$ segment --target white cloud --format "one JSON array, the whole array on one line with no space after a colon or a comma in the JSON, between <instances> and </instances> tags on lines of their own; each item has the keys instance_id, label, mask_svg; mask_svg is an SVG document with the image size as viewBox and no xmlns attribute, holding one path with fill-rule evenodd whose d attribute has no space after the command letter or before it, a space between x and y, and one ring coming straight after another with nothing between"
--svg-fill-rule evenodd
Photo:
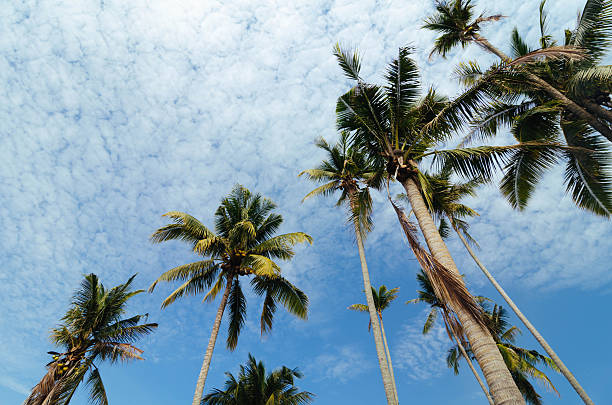
<instances>
[{"instance_id":1,"label":"white cloud","mask_svg":"<svg viewBox=\"0 0 612 405\"><path fill-rule=\"evenodd\" d=\"M315 236L315 246L298 250L296 261L284 267L290 277L311 294L314 309L323 295L318 285L347 277L329 263L329 257L352 258L354 247L346 243L343 213L333 208L331 200L298 204L312 185L295 177L300 170L314 166L322 156L311 144L316 136L334 137L334 109L336 97L348 87L330 52L335 41L357 45L364 53L363 76L377 81L399 46L414 44L425 81L450 94L457 90L449 75L456 61L483 54L474 47L454 53L449 60L427 58L434 34L416 30L432 7L429 3L390 1L188 1L104 1L98 2L47 1L38 5L14 2L2 8L0 30L0 162L0 211L2 268L0 272L0 342L11 350L0 355L0 373L31 385L42 371L48 348L47 331L58 321L83 273L96 272L108 286L139 272L138 283L144 287L164 270L190 259L185 245L150 246L146 238L164 222L159 216L169 210L185 210L207 222L220 199L236 181L273 198L287 221L283 231L304 230ZM509 283L523 280L533 286L595 288L611 280L604 265L612 248L606 222L579 212L565 199L557 210L560 193L545 187L525 214L512 213L495 192L485 192L475 205L484 214L474 225L474 233L483 246L483 259ZM189 317L196 317L203 324L212 318L210 307L184 304L161 313L156 309L166 288L153 295L134 300L134 312L148 312L163 325L150 341L152 345L168 344L177 335L189 333L206 340L209 331L190 328ZM394 258L387 250L403 246L393 212L377 197L381 211L376 214L377 228L367 241L371 257L381 258L380 272L393 272ZM504 44L513 24L534 20L535 4L499 4L500 11L512 17L488 30L494 43ZM551 27L571 26L579 1L571 0L568 6L551 8ZM323 323L328 315L321 311L310 318ZM535 40L535 30L530 28L528 38Z\"/></svg>"},{"instance_id":2,"label":"white cloud","mask_svg":"<svg viewBox=\"0 0 612 405\"><path fill-rule=\"evenodd\" d=\"M319 355L313 359L312 363L308 368L312 374L317 373L320 377L344 383L367 371L370 363L366 361L364 355L358 348L351 346L341 346L339 349Z\"/></svg>"},{"instance_id":3,"label":"white cloud","mask_svg":"<svg viewBox=\"0 0 612 405\"><path fill-rule=\"evenodd\" d=\"M428 311L422 311L418 318L414 318L407 324L403 328L399 333L399 337L392 352L394 367L403 370L403 374L417 381L424 380L430 380L440 376L447 372L446 358L447 350L451 345L447 334L443 326L438 321L427 335L422 335L422 330Z\"/></svg>"}]
</instances>

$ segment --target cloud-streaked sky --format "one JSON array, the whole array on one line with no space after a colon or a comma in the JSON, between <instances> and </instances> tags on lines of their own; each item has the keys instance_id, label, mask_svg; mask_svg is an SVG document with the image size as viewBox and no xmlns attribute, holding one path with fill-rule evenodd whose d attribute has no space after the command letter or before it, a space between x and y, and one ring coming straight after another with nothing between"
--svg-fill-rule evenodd
<instances>
[{"instance_id":1,"label":"cloud-streaked sky","mask_svg":"<svg viewBox=\"0 0 612 405\"><path fill-rule=\"evenodd\" d=\"M83 273L96 272L106 285L117 284L136 272L138 285L145 288L163 271L194 258L180 242L151 246L147 237L164 222L160 215L171 210L187 211L210 225L218 201L238 182L273 199L286 220L282 231L306 231L316 239L313 246L299 248L295 260L282 268L311 298L311 318L304 323L279 312L272 335L260 339L256 322L260 303L249 294L250 316L235 353L226 351L221 332L206 389L222 386L225 370L235 371L251 352L271 369L281 365L301 368L306 374L299 386L318 395L316 404L382 404L382 386L365 315L346 311L348 305L364 301L357 255L342 210L334 208L332 199L299 203L313 185L296 177L301 170L314 166L323 156L312 144L318 135L333 140L335 98L349 88L331 53L335 41L359 47L363 55L363 76L377 82L400 46L414 45L424 82L451 96L459 91L451 72L458 61L476 57L489 60L478 48L459 50L448 59L427 59L434 34L417 28L432 9L432 2L315 0L307 1L50 1L13 1L0 8L0 227L0 256L0 404L17 404L44 373L49 329L59 321ZM547 175L526 212L513 212L493 187L485 188L471 203L482 215L473 222L473 235L481 242L481 257L561 355L598 404L612 403L608 379L612 369L605 337L612 331L607 320L612 284L610 222L578 210L562 190L562 174L559 169ZM419 334L424 308L402 304L415 296L415 262L383 197L376 196L376 229L368 239L368 254L374 285L401 286L399 299L388 312L385 324L395 364L401 403L484 403L477 384L465 371L457 378L443 365L448 342L441 330L425 338ZM150 319L161 323L158 331L142 343L147 361L123 367L101 368L113 405L141 403L156 405L188 402L192 396L216 305L202 305L199 299L186 299L161 312L158 306L172 286L163 286L153 294L134 297L130 311L150 314ZM515 24L531 43L536 43L538 2L480 1L481 8L509 16L484 31L494 44L504 48ZM560 39L564 28L573 27L584 0L552 0L548 3L551 33ZM497 299L456 239L448 242L473 292ZM546 403L575 404L578 399L562 377L550 375L561 394L560 400L540 387ZM526 331L519 343L536 348ZM86 403L82 394L73 402Z\"/></svg>"}]
</instances>

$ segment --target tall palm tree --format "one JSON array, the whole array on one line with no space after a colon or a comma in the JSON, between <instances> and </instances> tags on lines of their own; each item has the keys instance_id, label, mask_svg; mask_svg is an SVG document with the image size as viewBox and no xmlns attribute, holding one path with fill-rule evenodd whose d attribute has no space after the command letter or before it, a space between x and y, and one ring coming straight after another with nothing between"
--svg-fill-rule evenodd
<instances>
[{"instance_id":1,"label":"tall palm tree","mask_svg":"<svg viewBox=\"0 0 612 405\"><path fill-rule=\"evenodd\" d=\"M388 175L398 180L404 188L432 257L417 249L417 238L411 234L409 222L397 208L398 217L419 262L430 278L440 276L434 283L437 295L448 302L460 321L490 388L492 396L497 404L525 404L522 396L506 367L493 339L483 323L479 309L467 290L458 270L427 208L420 189L427 180L419 170L419 162L428 157L433 157L442 164L467 175L478 175L489 180L494 170L495 164L504 161L509 153L517 149L542 149L557 148L555 144L539 142L501 147L487 146L449 150L435 150L436 144L451 137L454 122L442 119L432 122L447 104L446 100L431 90L421 99L418 68L409 55L410 49L401 48L397 58L392 61L387 70L385 87L365 83L360 76L361 61L357 53L350 55L336 45L335 54L346 76L357 84L350 91L340 97L337 103L337 125L340 130L350 131L354 141L368 152L372 159L379 159L384 162Z\"/></svg>"},{"instance_id":2,"label":"tall palm tree","mask_svg":"<svg viewBox=\"0 0 612 405\"><path fill-rule=\"evenodd\" d=\"M393 383L393 387L396 398L398 397L397 390L392 363L382 317L382 312L389 307L393 300L395 300L399 291L399 287L388 290L385 285L381 285L377 291L373 286L372 289L372 293L375 307L380 323L383 341L385 348L386 358L388 363L389 371ZM364 304L353 304L347 309L363 312L369 312L368 306ZM371 330L371 320L368 325L368 331Z\"/></svg>"},{"instance_id":3,"label":"tall palm tree","mask_svg":"<svg viewBox=\"0 0 612 405\"><path fill-rule=\"evenodd\" d=\"M488 326L511 373L526 401L531 405L542 405L541 398L529 380L530 378L542 383L553 391L558 394L556 389L546 374L536 367L541 364L549 367L556 371L560 371L551 359L542 355L535 350L528 350L515 345L516 338L521 332L516 326L510 326L506 311L500 306L496 305L492 308L488 308L486 301L480 301L484 308ZM454 346L449 350L447 361L449 368L453 368L456 375L459 371L459 362L458 347ZM465 350L469 357L471 353L469 346Z\"/></svg>"},{"instance_id":4,"label":"tall palm tree","mask_svg":"<svg viewBox=\"0 0 612 405\"><path fill-rule=\"evenodd\" d=\"M264 298L260 322L262 335L272 329L273 317L279 303L291 313L302 319L307 317L308 298L301 290L282 277L280 268L274 259L289 260L294 256L293 245L302 242L312 243L312 237L302 232L289 233L273 236L283 221L282 216L271 211L277 206L270 200L237 185L228 196L224 198L215 213L215 233L193 217L183 212L170 212L163 215L172 218L174 222L158 229L151 237L152 242L158 243L170 240L182 240L190 244L194 253L204 256L205 260L179 266L165 272L149 287L151 293L159 282L183 281L181 285L163 301L162 308L172 304L176 299L186 296L199 294L207 290L204 301L212 302L223 289L223 294L218 308L194 395L193 405L200 405L204 387L221 321L225 308L229 306L227 347L231 350L235 349L246 315L246 300L241 287L240 277L248 278L255 294Z\"/></svg>"},{"instance_id":5,"label":"tall palm tree","mask_svg":"<svg viewBox=\"0 0 612 405\"><path fill-rule=\"evenodd\" d=\"M300 175L306 175L308 179L318 182L326 182L305 196L304 200L317 195L328 196L340 190L340 196L336 205L347 204L349 212L349 221L353 224L360 259L367 305L373 332L378 359L388 404L394 404L398 403L389 366L386 360L385 347L373 297L363 241L368 231L372 229L371 212L372 203L369 191L369 187L380 188L383 177L383 171L361 151L349 145L348 132L342 132L338 143L332 147L322 137L316 141L316 146L327 152L327 158L316 168L303 171Z\"/></svg>"},{"instance_id":6,"label":"tall palm tree","mask_svg":"<svg viewBox=\"0 0 612 405\"><path fill-rule=\"evenodd\" d=\"M446 2L437 2L436 13L425 21L424 28L441 33L435 42L432 54L437 53L444 56L453 48L458 45L466 46L471 43L475 43L501 59L500 65L494 67L497 72L504 70L519 75L522 82L547 96L550 100L554 100L575 117L585 122L612 142L612 113L590 98L562 87L558 87L556 82L549 82L550 77L542 77L539 70L524 66L523 61L536 61L547 55L557 60L557 51L567 51L573 48L585 53L582 57L570 58L565 62L571 65L583 66L588 69L574 78L577 85L580 81L601 81L610 77L610 67L598 68L594 65L605 53L612 40L612 3L608 0L588 0L575 31L568 33L567 47L552 47L547 37L543 35L540 51L527 52L519 59L512 59L490 43L480 32L482 24L491 21L496 21L504 17L500 15L485 16L481 14L474 19L474 6L470 0L453 0ZM540 27L544 30L545 20L540 18ZM605 97L601 100L607 104ZM540 55L534 59L533 55Z\"/></svg>"},{"instance_id":7,"label":"tall palm tree","mask_svg":"<svg viewBox=\"0 0 612 405\"><path fill-rule=\"evenodd\" d=\"M157 327L157 323L142 323L148 315L136 315L125 318L127 300L144 290L130 290L135 276L130 277L126 283L107 289L100 283L97 276L93 273L86 276L73 297L71 306L62 319L62 323L51 331L51 341L62 348L61 352L50 351L53 360L47 364L47 373L32 390L24 405L68 405L81 382L85 380L90 392L89 397L92 404L107 405L108 401L105 388L97 365L102 361L108 361L113 364L119 361L141 360L143 351L132 344L140 338L150 333Z\"/></svg>"},{"instance_id":8,"label":"tall palm tree","mask_svg":"<svg viewBox=\"0 0 612 405\"><path fill-rule=\"evenodd\" d=\"M565 375L571 383L571 378L575 378L549 344L518 307L477 256L471 246L477 243L467 231L469 225L464 218L478 215L475 211L460 202L462 198L475 195L475 188L480 184L480 180L473 180L463 183L451 183L450 178L451 172L443 169L440 173L429 177L430 195L426 200L429 204L429 208L432 213L440 222L440 229L449 228L445 223L445 218L458 235L464 246L479 268L535 338L545 350L561 373Z\"/></svg>"},{"instance_id":9,"label":"tall palm tree","mask_svg":"<svg viewBox=\"0 0 612 405\"><path fill-rule=\"evenodd\" d=\"M457 336L458 328L455 327L455 321L446 304L439 300L427 275L421 271L417 275L417 281L421 289L417 291L418 297L406 302L408 304L425 303L429 305L431 309L425 321L422 333L428 335L440 313L442 313L445 327L451 341L456 342L457 347L467 362L472 372L480 386L490 405L495 405L486 386L480 377L473 364L470 357L467 353L462 342L464 340L461 336Z\"/></svg>"},{"instance_id":10,"label":"tall palm tree","mask_svg":"<svg viewBox=\"0 0 612 405\"><path fill-rule=\"evenodd\" d=\"M247 365L240 365L240 371L237 377L226 371L227 379L223 390L215 389L203 398L202 405L293 405L308 404L312 402L315 395L307 391L300 391L295 385L295 379L304 376L297 368L291 369L284 366L267 373L265 367L261 361L257 362L250 353Z\"/></svg>"}]
</instances>

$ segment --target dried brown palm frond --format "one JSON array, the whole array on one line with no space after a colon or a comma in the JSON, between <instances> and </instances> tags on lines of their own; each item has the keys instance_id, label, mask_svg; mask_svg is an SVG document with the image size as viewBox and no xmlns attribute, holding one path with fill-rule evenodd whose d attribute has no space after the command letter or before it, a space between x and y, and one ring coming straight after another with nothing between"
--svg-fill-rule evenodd
<instances>
[{"instance_id":1,"label":"dried brown palm frond","mask_svg":"<svg viewBox=\"0 0 612 405\"><path fill-rule=\"evenodd\" d=\"M418 239L416 226L409 221L403 210L396 205L393 200L389 197L389 199L395 211L413 252L423 270L430 280L435 293L438 298L447 309L443 311L445 318L445 325L448 318L447 333L449 326L453 332L457 332L456 336L463 336L459 322L456 318L456 311L462 310L470 314L482 327L486 327L482 314L482 310L465 286L461 278L445 267L420 245Z\"/></svg>"},{"instance_id":2,"label":"dried brown palm frond","mask_svg":"<svg viewBox=\"0 0 612 405\"><path fill-rule=\"evenodd\" d=\"M501 14L496 14L494 15L486 16L482 15L476 19L472 25L476 25L481 23L484 22L498 21L502 19L507 17Z\"/></svg>"},{"instance_id":3,"label":"dried brown palm frond","mask_svg":"<svg viewBox=\"0 0 612 405\"><path fill-rule=\"evenodd\" d=\"M551 60L562 59L579 60L584 59L587 55L583 49L572 46L554 46L536 50L514 59L507 64L510 66L516 66L531 63L540 62L545 59Z\"/></svg>"}]
</instances>

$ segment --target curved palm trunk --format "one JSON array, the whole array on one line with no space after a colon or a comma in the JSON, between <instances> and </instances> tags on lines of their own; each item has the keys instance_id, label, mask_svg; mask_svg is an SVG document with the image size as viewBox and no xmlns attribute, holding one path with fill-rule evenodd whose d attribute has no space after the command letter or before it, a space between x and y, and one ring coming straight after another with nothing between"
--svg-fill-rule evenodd
<instances>
[{"instance_id":1,"label":"curved palm trunk","mask_svg":"<svg viewBox=\"0 0 612 405\"><path fill-rule=\"evenodd\" d=\"M527 328L544 349L573 387L586 405L594 405L593 402L571 372L565 365L546 341L543 337L520 310L510 297L506 293L503 289L472 250L464 236L458 231L451 219L453 227L471 256L478 266L494 287L504 299Z\"/></svg>"},{"instance_id":2,"label":"curved palm trunk","mask_svg":"<svg viewBox=\"0 0 612 405\"><path fill-rule=\"evenodd\" d=\"M228 280L227 285L218 309L209 341L200 373L197 381L195 394L193 400L192 405L200 405L202 400L205 383L209 369L213 352L215 345L221 322L224 311L226 305L233 281L233 277Z\"/></svg>"},{"instance_id":3,"label":"curved palm trunk","mask_svg":"<svg viewBox=\"0 0 612 405\"><path fill-rule=\"evenodd\" d=\"M389 368L389 371L391 378L393 386L394 394L397 401L399 403L398 399L397 388L392 363L385 332L384 325L381 314L379 314L380 323L383 340L384 345Z\"/></svg>"},{"instance_id":4,"label":"curved palm trunk","mask_svg":"<svg viewBox=\"0 0 612 405\"><path fill-rule=\"evenodd\" d=\"M462 325L473 352L487 382L496 405L525 405L525 400L516 385L489 331L484 328L469 314L461 308L453 308ZM460 277L460 274L427 208L417 185L409 176L402 182L426 242L433 257L445 267Z\"/></svg>"},{"instance_id":5,"label":"curved palm trunk","mask_svg":"<svg viewBox=\"0 0 612 405\"><path fill-rule=\"evenodd\" d=\"M495 405L488 391L486 386L480 377L473 364L471 360L467 354L460 340L456 337L453 332L453 336L463 356L467 362L472 372L483 391L490 405Z\"/></svg>"},{"instance_id":6,"label":"curved palm trunk","mask_svg":"<svg viewBox=\"0 0 612 405\"><path fill-rule=\"evenodd\" d=\"M397 405L398 403L393 390L394 385L389 372L389 368L387 364L383 340L377 314L375 307L369 275L361 233L360 227L358 221L354 219L355 234L358 248L362 271L366 300L374 337L377 355L388 405ZM349 197L352 202L355 195L351 193ZM353 204L351 201L351 206L353 209Z\"/></svg>"},{"instance_id":7,"label":"curved palm trunk","mask_svg":"<svg viewBox=\"0 0 612 405\"><path fill-rule=\"evenodd\" d=\"M531 73L527 73L528 77L552 97L562 102L565 108L587 123L610 141L612 142L612 129L603 123L595 116L573 101L547 82L539 77ZM504 61L510 60L510 58L494 46L485 38L478 34L474 34L473 37L477 44L478 44L488 51L494 54Z\"/></svg>"}]
</instances>

